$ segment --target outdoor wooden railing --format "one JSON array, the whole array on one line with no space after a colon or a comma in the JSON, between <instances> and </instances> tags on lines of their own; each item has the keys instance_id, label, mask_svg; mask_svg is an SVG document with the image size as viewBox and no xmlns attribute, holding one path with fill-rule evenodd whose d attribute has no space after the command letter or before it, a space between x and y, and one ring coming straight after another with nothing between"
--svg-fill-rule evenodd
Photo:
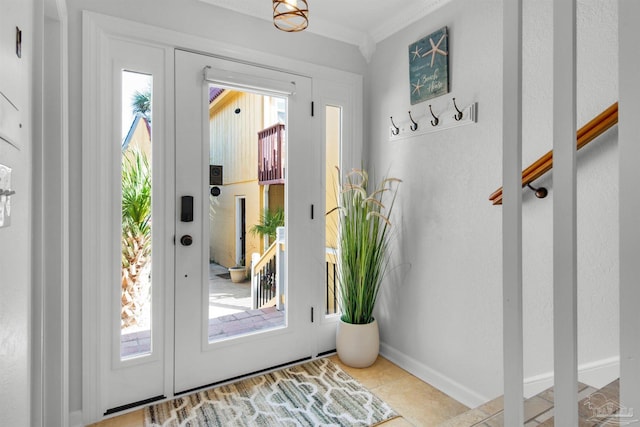
<instances>
[{"instance_id":1,"label":"outdoor wooden railing","mask_svg":"<svg viewBox=\"0 0 640 427\"><path fill-rule=\"evenodd\" d=\"M252 308L256 309L261 307L275 297L276 291L276 255L278 243L276 240L263 255L253 254L258 256L252 262L251 272L252 290Z\"/></svg>"},{"instance_id":2,"label":"outdoor wooden railing","mask_svg":"<svg viewBox=\"0 0 640 427\"><path fill-rule=\"evenodd\" d=\"M270 305L275 305L279 311L284 308L285 283L284 278L284 252L285 248L284 231L284 227L278 227L276 240L271 245L262 255L255 253L252 255L251 276L251 290L252 308L255 309Z\"/></svg>"},{"instance_id":3,"label":"outdoor wooden railing","mask_svg":"<svg viewBox=\"0 0 640 427\"><path fill-rule=\"evenodd\" d=\"M618 122L618 103L616 102L577 131L577 151L599 136ZM522 174L522 187L526 186L550 170L553 165L553 149L544 155L524 170ZM502 187L490 195L489 200L495 205L502 205L503 191Z\"/></svg>"},{"instance_id":4,"label":"outdoor wooden railing","mask_svg":"<svg viewBox=\"0 0 640 427\"><path fill-rule=\"evenodd\" d=\"M277 124L258 132L258 179L260 185L275 184L284 184L285 177L284 164L284 146L285 124Z\"/></svg>"}]
</instances>

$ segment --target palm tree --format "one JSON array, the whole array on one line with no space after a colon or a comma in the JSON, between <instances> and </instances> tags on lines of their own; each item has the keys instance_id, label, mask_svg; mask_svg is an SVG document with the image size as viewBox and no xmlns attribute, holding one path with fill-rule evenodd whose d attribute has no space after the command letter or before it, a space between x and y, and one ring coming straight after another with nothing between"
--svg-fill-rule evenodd
<instances>
[{"instance_id":1,"label":"palm tree","mask_svg":"<svg viewBox=\"0 0 640 427\"><path fill-rule=\"evenodd\" d=\"M135 114L138 113L142 115L150 124L151 120L151 89L147 88L142 91L138 91L136 90L132 96L131 103L132 112Z\"/></svg>"},{"instance_id":2,"label":"palm tree","mask_svg":"<svg viewBox=\"0 0 640 427\"><path fill-rule=\"evenodd\" d=\"M260 218L260 222L254 225L250 228L251 233L260 235L262 237L267 237L267 245L270 240L275 240L276 236L276 229L279 227L284 226L285 218L284 208L278 207L273 211L266 209L263 212Z\"/></svg>"},{"instance_id":3,"label":"palm tree","mask_svg":"<svg viewBox=\"0 0 640 427\"><path fill-rule=\"evenodd\" d=\"M121 277L122 299L121 324L125 327L136 324L136 320L140 311L146 304L149 294L149 283L142 276L150 262L151 248L151 178L149 162L145 154L138 150L131 150L123 154L122 173L122 273Z\"/></svg>"}]
</instances>

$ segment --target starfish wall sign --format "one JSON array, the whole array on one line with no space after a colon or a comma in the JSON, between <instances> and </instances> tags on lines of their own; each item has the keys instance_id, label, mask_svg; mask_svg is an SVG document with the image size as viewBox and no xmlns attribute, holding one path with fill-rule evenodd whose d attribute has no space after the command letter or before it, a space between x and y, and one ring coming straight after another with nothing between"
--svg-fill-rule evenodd
<instances>
[{"instance_id":1,"label":"starfish wall sign","mask_svg":"<svg viewBox=\"0 0 640 427\"><path fill-rule=\"evenodd\" d=\"M449 54L448 37L448 31L446 26L410 45L409 46L410 97L412 105L445 94L449 92L448 58Z\"/></svg>"}]
</instances>

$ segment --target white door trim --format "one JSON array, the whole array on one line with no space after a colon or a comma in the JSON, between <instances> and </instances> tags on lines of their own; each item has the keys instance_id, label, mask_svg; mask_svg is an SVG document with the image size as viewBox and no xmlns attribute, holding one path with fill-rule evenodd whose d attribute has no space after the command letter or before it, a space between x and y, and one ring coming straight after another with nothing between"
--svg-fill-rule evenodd
<instances>
[{"instance_id":1,"label":"white door trim","mask_svg":"<svg viewBox=\"0 0 640 427\"><path fill-rule=\"evenodd\" d=\"M33 153L34 157L33 180L34 200L39 201L33 204L34 269L33 273L32 342L32 426L69 426L69 204L68 131L68 68L67 17L66 6L63 1L45 0L45 7L36 14L36 32L39 18L44 21L41 31L34 38L34 61L35 73L41 77L43 84L35 86L34 121ZM50 191L49 182L58 182L57 191Z\"/></svg>"},{"instance_id":2,"label":"white door trim","mask_svg":"<svg viewBox=\"0 0 640 427\"><path fill-rule=\"evenodd\" d=\"M155 26L89 11L83 11L83 29L88 22L93 27L91 34L96 33L103 37L124 37L128 39L148 42L172 48L179 48L222 58L256 65L280 71L307 76L314 79L319 78L338 83L348 83L353 85L362 99L362 76L357 74L264 52L222 42ZM246 60L251 57L251 61Z\"/></svg>"}]
</instances>

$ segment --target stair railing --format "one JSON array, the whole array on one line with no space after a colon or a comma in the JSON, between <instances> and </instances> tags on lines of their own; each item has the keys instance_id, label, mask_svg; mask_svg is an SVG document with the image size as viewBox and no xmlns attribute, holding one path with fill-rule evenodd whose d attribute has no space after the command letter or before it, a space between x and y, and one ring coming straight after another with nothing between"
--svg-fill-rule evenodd
<instances>
[{"instance_id":1,"label":"stair railing","mask_svg":"<svg viewBox=\"0 0 640 427\"><path fill-rule=\"evenodd\" d=\"M612 127L618 122L618 103L616 102L577 131L577 151ZM522 187L527 186L547 172L553 167L553 149L534 162L522 172ZM495 205L501 205L503 196L502 191L502 186L489 196L489 200Z\"/></svg>"}]
</instances>

